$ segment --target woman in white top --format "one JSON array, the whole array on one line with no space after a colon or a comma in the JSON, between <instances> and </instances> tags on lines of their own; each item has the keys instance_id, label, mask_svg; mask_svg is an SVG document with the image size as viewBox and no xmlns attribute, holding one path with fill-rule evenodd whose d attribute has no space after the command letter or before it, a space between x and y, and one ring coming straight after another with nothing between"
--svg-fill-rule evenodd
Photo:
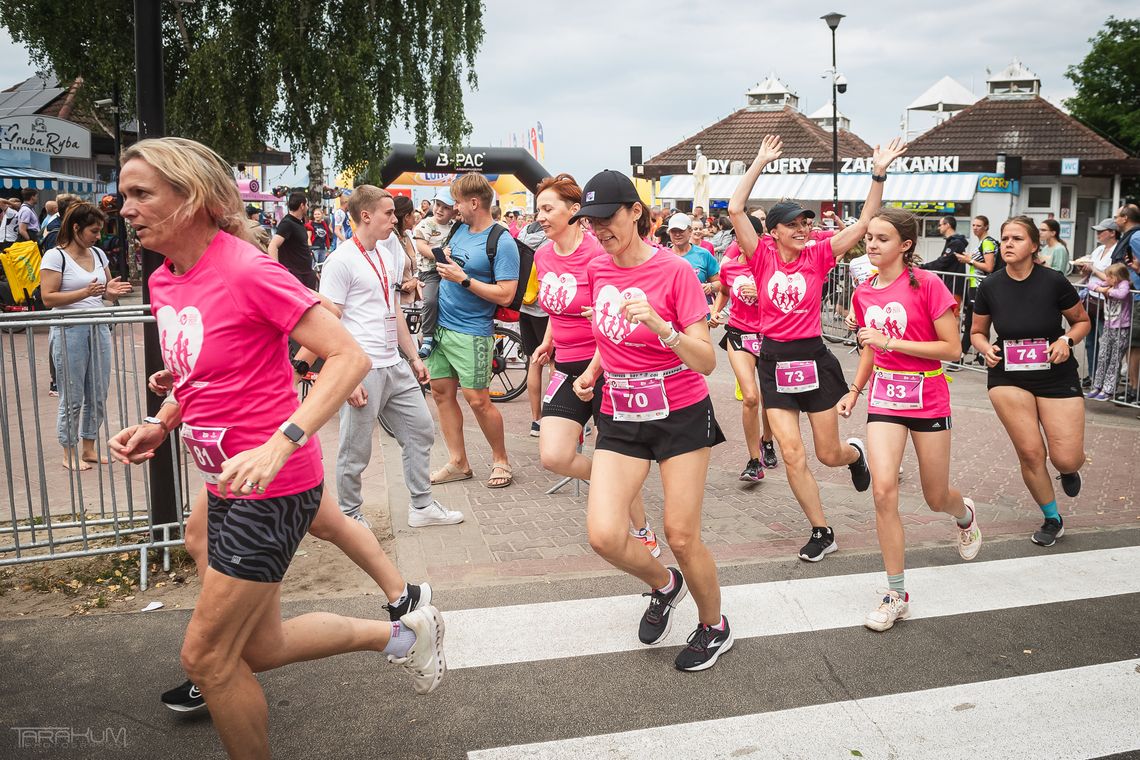
<instances>
[{"instance_id":1,"label":"woman in white top","mask_svg":"<svg viewBox=\"0 0 1140 760\"><path fill-rule=\"evenodd\" d=\"M57 370L60 394L57 425L58 439L64 450L63 467L76 470L90 470L92 463L108 463L96 451L95 440L105 415L105 404L109 382L111 355L110 326L103 324L51 328L51 354ZM111 277L107 256L93 245L98 242L106 220L105 214L93 204L81 201L71 205L64 216L57 238L58 245L44 255L41 265L41 292L44 303L57 312L101 308L106 301L112 304L132 289L130 283ZM81 450L76 452L77 438L81 441Z\"/></svg>"}]
</instances>

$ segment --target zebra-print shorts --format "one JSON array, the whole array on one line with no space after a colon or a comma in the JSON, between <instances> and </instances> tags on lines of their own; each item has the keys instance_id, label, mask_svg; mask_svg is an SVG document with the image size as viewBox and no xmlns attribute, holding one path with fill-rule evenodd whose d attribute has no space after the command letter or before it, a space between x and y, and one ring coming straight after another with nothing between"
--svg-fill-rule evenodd
<instances>
[{"instance_id":1,"label":"zebra-print shorts","mask_svg":"<svg viewBox=\"0 0 1140 760\"><path fill-rule=\"evenodd\" d=\"M258 582L275 583L281 581L298 546L316 515L323 494L323 483L297 494L269 499L224 499L211 493L208 497L208 563L211 568L229 577Z\"/></svg>"}]
</instances>

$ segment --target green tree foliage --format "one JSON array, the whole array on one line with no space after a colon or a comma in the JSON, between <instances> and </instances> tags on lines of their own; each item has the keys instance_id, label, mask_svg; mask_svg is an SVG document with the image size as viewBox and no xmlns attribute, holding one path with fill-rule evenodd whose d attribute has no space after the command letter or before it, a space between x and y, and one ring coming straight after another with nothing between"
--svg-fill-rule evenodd
<instances>
[{"instance_id":1,"label":"green tree foliage","mask_svg":"<svg viewBox=\"0 0 1140 760\"><path fill-rule=\"evenodd\" d=\"M1089 40L1092 47L1082 62L1067 69L1066 76L1076 86L1076 95L1064 102L1073 115L1117 141L1132 153L1140 156L1140 19L1119 19L1109 16L1099 35Z\"/></svg>"},{"instance_id":2,"label":"green tree foliage","mask_svg":"<svg viewBox=\"0 0 1140 760\"><path fill-rule=\"evenodd\" d=\"M324 174L324 153L331 152L336 166L364 173L384 156L393 124L410 129L421 148L435 135L443 144L459 145L470 131L463 109L463 85L475 86L474 60L483 37L481 0L197 0L191 4L166 1L163 5L164 74L167 100L167 132L203 141L234 162L272 142L283 139L292 150L309 153L310 192L317 193ZM0 22L41 68L55 73L62 83L84 77L80 98L88 103L109 96L117 82L127 114L134 110L133 0L0 0Z\"/></svg>"}]
</instances>

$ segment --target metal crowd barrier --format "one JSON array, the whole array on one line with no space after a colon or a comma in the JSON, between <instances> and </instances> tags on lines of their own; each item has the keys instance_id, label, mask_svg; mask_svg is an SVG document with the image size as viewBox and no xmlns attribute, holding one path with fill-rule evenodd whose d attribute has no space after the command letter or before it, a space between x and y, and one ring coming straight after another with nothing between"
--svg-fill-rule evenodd
<instances>
[{"instance_id":1,"label":"metal crowd barrier","mask_svg":"<svg viewBox=\"0 0 1140 760\"><path fill-rule=\"evenodd\" d=\"M64 468L64 449L57 435L60 404L68 399L68 383L75 371L86 371L89 388L76 395L88 398L75 420L70 403L64 409L64 420L74 426L78 448L81 433L91 433L95 423L94 445L98 458L108 457L107 440L121 429L139 422L145 414L145 378L142 325L155 321L145 304L86 310L38 312L0 315L0 405L6 418L0 434L6 509L0 510L0 566L139 551L140 588L147 589L149 551L161 550L164 569L170 570L170 548L181 544L189 490L185 457L176 445L173 458L179 521L154 525L149 514L150 483L146 466L94 463L89 471ZM67 343L74 351L87 350L90 357L87 363L60 361L55 368L60 397L49 396L52 343L60 339L61 331L68 331ZM105 376L105 412L99 420L96 404ZM85 431L79 430L85 414L93 413Z\"/></svg>"},{"instance_id":2,"label":"metal crowd barrier","mask_svg":"<svg viewBox=\"0 0 1140 760\"><path fill-rule=\"evenodd\" d=\"M830 274L824 289L821 311L823 337L830 343L855 347L855 333L846 327L845 320L850 308L854 286L848 263L841 263ZM1140 408L1137 391L1140 380L1140 290L1133 289L1129 295L1133 300L1133 317L1124 334L1110 336L1122 345L1120 367L1113 367L1119 378L1111 401L1118 405ZM964 370L986 372L985 365L969 342L968 333L972 321L974 292L984 277L981 273L974 275L938 272L948 287L961 301L958 311L959 333L963 338L963 352L961 361L946 363L950 371ZM1096 308L1103 301L1087 291L1080 282L1073 282L1093 320L1089 337L1074 349L1082 378L1091 377L1097 362L1097 352L1106 328L1103 310Z\"/></svg>"}]
</instances>

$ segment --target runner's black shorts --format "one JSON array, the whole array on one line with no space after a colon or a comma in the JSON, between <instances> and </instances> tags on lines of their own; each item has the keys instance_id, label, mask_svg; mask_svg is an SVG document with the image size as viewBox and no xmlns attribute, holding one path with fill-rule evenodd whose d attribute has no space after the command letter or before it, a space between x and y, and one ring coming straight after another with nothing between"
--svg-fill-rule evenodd
<instances>
[{"instance_id":1,"label":"runner's black shorts","mask_svg":"<svg viewBox=\"0 0 1140 760\"><path fill-rule=\"evenodd\" d=\"M1083 393L1080 384L1078 364L1074 356L1068 360L1047 370L1014 372L1006 372L1002 364L988 369L987 388L1010 386L1021 388L1035 397L1044 398L1068 398L1081 397Z\"/></svg>"},{"instance_id":2,"label":"runner's black shorts","mask_svg":"<svg viewBox=\"0 0 1140 760\"><path fill-rule=\"evenodd\" d=\"M727 350L727 346L731 346L733 350L747 352L742 343L742 336L748 333L730 325L726 325L724 335L719 343L721 348Z\"/></svg>"},{"instance_id":3,"label":"runner's black shorts","mask_svg":"<svg viewBox=\"0 0 1140 760\"><path fill-rule=\"evenodd\" d=\"M569 419L584 427L591 417L596 415L600 409L604 379L600 373L594 391L594 398L590 401L583 401L573 392L573 383L588 367L590 360L583 360L575 362L557 362L553 368L566 374L567 378L554 394L549 402L544 401L542 408L542 416Z\"/></svg>"},{"instance_id":4,"label":"runner's black shorts","mask_svg":"<svg viewBox=\"0 0 1140 760\"><path fill-rule=\"evenodd\" d=\"M952 429L952 422L951 417L922 418L876 413L868 413L866 422L883 422L902 425L912 432L940 432Z\"/></svg>"},{"instance_id":5,"label":"runner's black shorts","mask_svg":"<svg viewBox=\"0 0 1140 760\"><path fill-rule=\"evenodd\" d=\"M533 355L545 336L549 317L545 315L541 316L536 316L525 313L519 313L519 329L523 350L528 356Z\"/></svg>"},{"instance_id":6,"label":"runner's black shorts","mask_svg":"<svg viewBox=\"0 0 1140 760\"><path fill-rule=\"evenodd\" d=\"M764 337L757 365L762 402L766 409L778 408L813 413L825 411L836 406L849 389L839 361L828 349L820 337L783 342ZM819 385L818 389L797 393L782 393L777 391L775 372L777 362L815 360Z\"/></svg>"},{"instance_id":7,"label":"runner's black shorts","mask_svg":"<svg viewBox=\"0 0 1140 760\"><path fill-rule=\"evenodd\" d=\"M317 513L323 493L323 483L294 495L264 499L226 499L208 493L208 566L229 577L256 582L273 583L281 581L301 540L305 535Z\"/></svg>"},{"instance_id":8,"label":"runner's black shorts","mask_svg":"<svg viewBox=\"0 0 1140 760\"><path fill-rule=\"evenodd\" d=\"M716 420L711 399L707 396L702 400L677 410L671 410L669 416L661 420L638 422L615 422L612 416L600 412L596 416L598 431L595 449L612 451L630 457L650 461L661 462L675 456L714 446L726 440Z\"/></svg>"}]
</instances>

